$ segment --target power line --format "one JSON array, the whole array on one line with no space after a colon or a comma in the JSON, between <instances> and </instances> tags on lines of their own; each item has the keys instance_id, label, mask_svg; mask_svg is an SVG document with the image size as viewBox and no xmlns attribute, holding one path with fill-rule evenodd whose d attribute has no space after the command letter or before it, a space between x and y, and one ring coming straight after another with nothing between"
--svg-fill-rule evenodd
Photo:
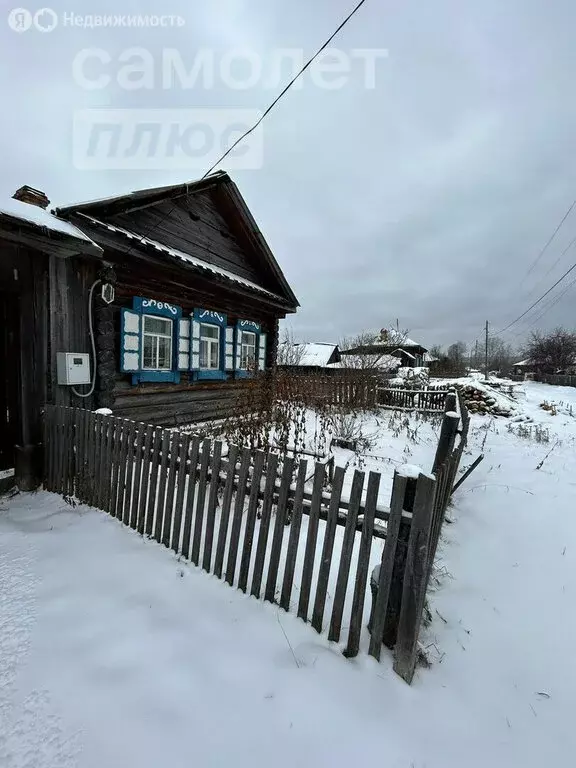
<instances>
[{"instance_id":1,"label":"power line","mask_svg":"<svg viewBox=\"0 0 576 768\"><path fill-rule=\"evenodd\" d=\"M203 179L210 174L235 148L240 143L257 128L283 97L292 86L310 66L319 55L332 41L362 6L367 0L360 0L355 7L342 22L335 31L307 62L285 87L268 107L254 125L238 138L202 177Z\"/></svg>"},{"instance_id":2,"label":"power line","mask_svg":"<svg viewBox=\"0 0 576 768\"><path fill-rule=\"evenodd\" d=\"M576 277L555 297L548 304L544 310L535 318L530 322L526 328L517 333L513 334L515 338L524 334L528 329L532 327L544 317L564 296L576 283Z\"/></svg>"},{"instance_id":3,"label":"power line","mask_svg":"<svg viewBox=\"0 0 576 768\"><path fill-rule=\"evenodd\" d=\"M234 150L236 146L255 130L278 103L292 86L310 66L313 62L320 54L333 40L350 20L364 4L367 0L360 0L353 9L332 34L277 96L264 112L257 122L234 142L231 146L201 178L200 180L206 179L219 164ZM165 214L142 235L136 241L125 255L129 255L135 245L144 242L158 224L165 220L176 207L173 203L165 213Z\"/></svg>"},{"instance_id":4,"label":"power line","mask_svg":"<svg viewBox=\"0 0 576 768\"><path fill-rule=\"evenodd\" d=\"M523 278L522 283L527 279L539 262L553 241L566 220L576 205L576 199L575 199L565 214L549 239L541 250Z\"/></svg>"},{"instance_id":5,"label":"power line","mask_svg":"<svg viewBox=\"0 0 576 768\"><path fill-rule=\"evenodd\" d=\"M563 281L565 277L573 271L576 267L576 262L554 283L554 285L550 288L532 304L529 308L503 329L497 331L498 334L503 333L513 326L520 320L524 317L548 295L550 294L553 289Z\"/></svg>"}]
</instances>

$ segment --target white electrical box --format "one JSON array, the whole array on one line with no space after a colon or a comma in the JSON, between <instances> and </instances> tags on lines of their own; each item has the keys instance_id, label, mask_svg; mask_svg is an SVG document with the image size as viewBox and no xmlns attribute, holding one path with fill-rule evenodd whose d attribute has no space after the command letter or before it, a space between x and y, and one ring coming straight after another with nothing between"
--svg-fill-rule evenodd
<instances>
[{"instance_id":1,"label":"white electrical box","mask_svg":"<svg viewBox=\"0 0 576 768\"><path fill-rule=\"evenodd\" d=\"M78 385L91 383L89 354L85 353L75 353L63 352L57 354L57 372L58 384L63 385Z\"/></svg>"}]
</instances>

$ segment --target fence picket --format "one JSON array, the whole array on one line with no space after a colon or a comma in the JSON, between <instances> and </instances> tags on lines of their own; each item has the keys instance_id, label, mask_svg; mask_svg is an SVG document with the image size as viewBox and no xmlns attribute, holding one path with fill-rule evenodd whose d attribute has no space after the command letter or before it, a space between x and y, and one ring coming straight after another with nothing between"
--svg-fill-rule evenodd
<instances>
[{"instance_id":1,"label":"fence picket","mask_svg":"<svg viewBox=\"0 0 576 768\"><path fill-rule=\"evenodd\" d=\"M170 445L170 432L167 430L163 430L162 438L160 467L159 471L158 498L156 510L156 516L154 530L154 538L159 544L162 540L162 527L164 515L168 465Z\"/></svg>"},{"instance_id":2,"label":"fence picket","mask_svg":"<svg viewBox=\"0 0 576 768\"><path fill-rule=\"evenodd\" d=\"M203 440L200 471L197 488L196 510L191 559L194 565L199 565L200 548L201 542L203 523L208 471L210 457L211 443L209 439Z\"/></svg>"},{"instance_id":3,"label":"fence picket","mask_svg":"<svg viewBox=\"0 0 576 768\"><path fill-rule=\"evenodd\" d=\"M130 500L131 489L128 483L127 476L129 467L133 460L133 447L135 424L133 421L125 421L123 427L120 446L119 457L119 463L115 511L115 516L124 523L127 524L125 517L125 502L126 496ZM129 449L132 455L129 456Z\"/></svg>"},{"instance_id":4,"label":"fence picket","mask_svg":"<svg viewBox=\"0 0 576 768\"><path fill-rule=\"evenodd\" d=\"M145 535L151 538L153 530L157 498L158 476L162 438L162 430L156 427L154 430L150 466L150 477L148 499L145 526Z\"/></svg>"},{"instance_id":5,"label":"fence picket","mask_svg":"<svg viewBox=\"0 0 576 768\"><path fill-rule=\"evenodd\" d=\"M342 619L345 603L356 532L359 509L361 502L365 476L363 472L355 471L350 496L340 560L330 625L328 639L336 642L340 639Z\"/></svg>"},{"instance_id":6,"label":"fence picket","mask_svg":"<svg viewBox=\"0 0 576 768\"><path fill-rule=\"evenodd\" d=\"M188 474L188 492L183 525L181 554L188 559L190 558L190 544L192 529L192 524L194 513L194 503L196 496L196 488L200 447L201 441L199 437L194 437L191 441L190 460Z\"/></svg>"},{"instance_id":7,"label":"fence picket","mask_svg":"<svg viewBox=\"0 0 576 768\"><path fill-rule=\"evenodd\" d=\"M284 459L281 482L276 510L276 516L273 535L264 599L270 602L275 602L276 585L282 546L283 534L286 522L288 496L292 479L294 464L294 459L288 457Z\"/></svg>"},{"instance_id":8,"label":"fence picket","mask_svg":"<svg viewBox=\"0 0 576 768\"><path fill-rule=\"evenodd\" d=\"M260 487L265 458L265 454L259 450L255 452L248 508L246 519L245 530L238 584L238 588L246 593L248 579L253 540L258 506Z\"/></svg>"},{"instance_id":9,"label":"fence picket","mask_svg":"<svg viewBox=\"0 0 576 768\"><path fill-rule=\"evenodd\" d=\"M315 630L321 634L330 570L331 566L342 491L345 469L338 466L335 471L324 533L324 538L316 588L311 625Z\"/></svg>"},{"instance_id":10,"label":"fence picket","mask_svg":"<svg viewBox=\"0 0 576 768\"><path fill-rule=\"evenodd\" d=\"M266 480L259 531L251 590L251 594L258 599L260 594L268 538L277 473L278 463L278 454L268 453L267 458L267 463Z\"/></svg>"},{"instance_id":11,"label":"fence picket","mask_svg":"<svg viewBox=\"0 0 576 768\"><path fill-rule=\"evenodd\" d=\"M406 568L403 587L402 605L395 652L394 670L410 684L412 680L416 661L418 639L425 599L427 579L428 549L434 497L435 480L431 477L421 474L418 480L406 561Z\"/></svg>"},{"instance_id":12,"label":"fence picket","mask_svg":"<svg viewBox=\"0 0 576 768\"><path fill-rule=\"evenodd\" d=\"M308 531L304 559L299 603L298 608L298 617L306 621L308 620L308 611L314 563L322 497L322 491L324 480L324 464L317 463L315 466L313 487L308 524Z\"/></svg>"},{"instance_id":13,"label":"fence picket","mask_svg":"<svg viewBox=\"0 0 576 768\"><path fill-rule=\"evenodd\" d=\"M364 514L364 518L358 555L358 560L355 587L353 597L350 623L347 646L345 654L349 658L357 655L359 647L369 566L373 534L373 530L380 480L380 474L371 471L369 475Z\"/></svg>"},{"instance_id":14,"label":"fence picket","mask_svg":"<svg viewBox=\"0 0 576 768\"><path fill-rule=\"evenodd\" d=\"M247 484L251 461L251 451L247 448L243 448L235 501L231 534L225 580L229 585L233 585L236 567L245 499L247 488Z\"/></svg>"},{"instance_id":15,"label":"fence picket","mask_svg":"<svg viewBox=\"0 0 576 768\"><path fill-rule=\"evenodd\" d=\"M218 578L222 577L223 564L228 532L231 503L234 490L234 483L236 468L236 462L240 448L234 444L229 447L228 462L228 470L224 488L224 492L220 516L220 521L217 544L214 567L214 573Z\"/></svg>"},{"instance_id":16,"label":"fence picket","mask_svg":"<svg viewBox=\"0 0 576 768\"><path fill-rule=\"evenodd\" d=\"M175 553L179 553L180 538L182 523L182 518L184 514L185 497L187 478L187 464L190 447L190 436L186 434L182 434L181 439L178 461L179 462L177 480L177 487L174 516L174 522L171 543L171 548Z\"/></svg>"},{"instance_id":17,"label":"fence picket","mask_svg":"<svg viewBox=\"0 0 576 768\"><path fill-rule=\"evenodd\" d=\"M106 418L101 414L97 414L97 442L95 456L95 494L94 505L101 509L103 508L103 504L105 485L104 479L105 477L106 455L108 431L111 425L110 419Z\"/></svg>"},{"instance_id":18,"label":"fence picket","mask_svg":"<svg viewBox=\"0 0 576 768\"><path fill-rule=\"evenodd\" d=\"M122 436L122 432L124 427L124 421L116 418L111 419L112 425L111 446L109 450L109 454L108 469L106 475L107 481L106 492L105 511L114 516L115 514L115 498L117 494L118 486L119 455Z\"/></svg>"},{"instance_id":19,"label":"fence picket","mask_svg":"<svg viewBox=\"0 0 576 768\"><path fill-rule=\"evenodd\" d=\"M140 488L140 492L138 502L138 507L136 529L140 535L145 535L146 517L146 513L148 502L148 495L151 478L151 472L152 450L154 438L154 428L150 425L146 425L142 453L142 458Z\"/></svg>"},{"instance_id":20,"label":"fence picket","mask_svg":"<svg viewBox=\"0 0 576 768\"><path fill-rule=\"evenodd\" d=\"M138 423L135 439L133 465L133 490L129 512L129 525L133 530L137 530L139 504L142 491L142 468L143 464L142 459L142 455L144 448L144 443L146 432L146 428L144 424Z\"/></svg>"},{"instance_id":21,"label":"fence picket","mask_svg":"<svg viewBox=\"0 0 576 768\"><path fill-rule=\"evenodd\" d=\"M168 477L162 537L162 544L168 548L170 544L172 526L174 514L176 471L177 462L180 448L180 433L176 431L172 431L169 448L170 458L168 469Z\"/></svg>"},{"instance_id":22,"label":"fence picket","mask_svg":"<svg viewBox=\"0 0 576 768\"><path fill-rule=\"evenodd\" d=\"M303 501L307 469L307 464L306 460L301 460L299 466L298 474L294 496L286 560L280 605L285 611L289 610L293 584L293 580L299 542L301 526Z\"/></svg>"},{"instance_id":23,"label":"fence picket","mask_svg":"<svg viewBox=\"0 0 576 768\"><path fill-rule=\"evenodd\" d=\"M223 446L221 441L215 441L213 445L213 450L211 466L211 477L208 503L206 513L206 518L204 540L204 548L202 562L202 567L205 571L210 572L212 557L213 543L215 528L216 511L218 504L218 495L220 480L220 473L222 450Z\"/></svg>"},{"instance_id":24,"label":"fence picket","mask_svg":"<svg viewBox=\"0 0 576 768\"><path fill-rule=\"evenodd\" d=\"M380 568L378 590L374 605L370 628L371 634L369 649L369 654L378 660L380 659L384 628L384 624L387 610L398 539L402 517L407 482L407 478L395 471L394 476L389 518L387 526L387 534Z\"/></svg>"},{"instance_id":25,"label":"fence picket","mask_svg":"<svg viewBox=\"0 0 576 768\"><path fill-rule=\"evenodd\" d=\"M68 433L69 439L68 445L67 476L67 487L69 496L73 497L75 494L75 477L78 465L77 463L78 457L78 430L77 419L78 409L69 409Z\"/></svg>"}]
</instances>

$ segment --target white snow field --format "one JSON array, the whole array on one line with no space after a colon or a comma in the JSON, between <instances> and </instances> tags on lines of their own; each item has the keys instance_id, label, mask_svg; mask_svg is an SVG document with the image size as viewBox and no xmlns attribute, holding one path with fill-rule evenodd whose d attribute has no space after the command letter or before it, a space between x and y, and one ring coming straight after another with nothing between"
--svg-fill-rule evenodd
<instances>
[{"instance_id":1,"label":"white snow field","mask_svg":"<svg viewBox=\"0 0 576 768\"><path fill-rule=\"evenodd\" d=\"M571 764L576 745L572 713L576 676L573 646L576 639L576 417L576 390L526 383L518 411L533 418L532 426L509 422L474 416L465 466L477 456L485 436L485 460L456 494L441 550L442 579L431 600L433 622L421 638L432 660L431 669L419 669L411 688L392 672L390 653L384 652L380 665L364 654L351 661L297 618L247 596L183 562L158 544L146 541L100 511L70 506L54 495L41 492L0 499L0 767L173 768L196 766L324 766L377 765L393 768L522 767ZM563 402L555 415L538 408L543 400Z\"/></svg>"}]
</instances>

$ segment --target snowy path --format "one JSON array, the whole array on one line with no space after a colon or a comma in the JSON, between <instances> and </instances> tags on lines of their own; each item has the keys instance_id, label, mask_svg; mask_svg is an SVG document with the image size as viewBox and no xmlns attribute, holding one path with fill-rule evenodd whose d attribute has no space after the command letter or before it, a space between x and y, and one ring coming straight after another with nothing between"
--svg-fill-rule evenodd
<instances>
[{"instance_id":1,"label":"snowy path","mask_svg":"<svg viewBox=\"0 0 576 768\"><path fill-rule=\"evenodd\" d=\"M293 617L260 603L177 561L166 549L143 540L101 512L71 508L55 496L41 493L0 500L0 767L91 767L266 766L380 764L387 767L446 768L566 764L576 745L571 710L576 674L571 645L576 635L574 600L576 593L576 419L564 413L553 417L537 408L543 399L576 403L576 391L529 384L524 409L550 428L550 443L540 443L508 433L503 419L487 434L486 459L458 494L442 555L449 573L433 600L434 622L425 639L437 646L443 661L419 672L411 689L393 675L387 654L379 666L366 656L347 662L328 642ZM475 418L468 462L478 454L484 420ZM534 469L555 444L557 434L560 441L539 471Z\"/></svg>"}]
</instances>

